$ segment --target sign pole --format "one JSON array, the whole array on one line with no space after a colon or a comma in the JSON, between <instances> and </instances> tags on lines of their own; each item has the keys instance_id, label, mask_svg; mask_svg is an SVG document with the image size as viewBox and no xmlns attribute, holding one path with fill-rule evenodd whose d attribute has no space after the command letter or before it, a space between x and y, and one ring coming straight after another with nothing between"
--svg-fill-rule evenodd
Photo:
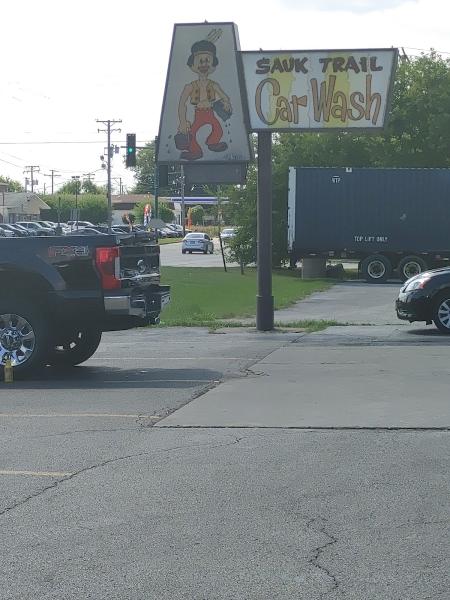
<instances>
[{"instance_id":1,"label":"sign pole","mask_svg":"<svg viewBox=\"0 0 450 600\"><path fill-rule=\"evenodd\" d=\"M184 166L182 163L181 168L181 213L183 232L183 238L184 238L186 234L185 227L185 179Z\"/></svg>"},{"instance_id":2,"label":"sign pole","mask_svg":"<svg viewBox=\"0 0 450 600\"><path fill-rule=\"evenodd\" d=\"M274 323L274 301L272 293L272 131L258 132L258 157L257 200L257 272L258 286L257 305L256 326L258 331L269 331L273 329Z\"/></svg>"}]
</instances>

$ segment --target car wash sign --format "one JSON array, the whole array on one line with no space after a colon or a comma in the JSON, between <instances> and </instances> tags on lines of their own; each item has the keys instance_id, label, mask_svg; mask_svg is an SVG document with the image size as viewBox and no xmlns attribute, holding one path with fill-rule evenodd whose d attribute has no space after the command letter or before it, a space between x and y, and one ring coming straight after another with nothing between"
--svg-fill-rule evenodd
<instances>
[{"instance_id":1,"label":"car wash sign","mask_svg":"<svg viewBox=\"0 0 450 600\"><path fill-rule=\"evenodd\" d=\"M392 49L351 50L242 52L250 125L252 131L272 130L276 131L344 129L377 130L385 126L397 57L397 49Z\"/></svg>"}]
</instances>

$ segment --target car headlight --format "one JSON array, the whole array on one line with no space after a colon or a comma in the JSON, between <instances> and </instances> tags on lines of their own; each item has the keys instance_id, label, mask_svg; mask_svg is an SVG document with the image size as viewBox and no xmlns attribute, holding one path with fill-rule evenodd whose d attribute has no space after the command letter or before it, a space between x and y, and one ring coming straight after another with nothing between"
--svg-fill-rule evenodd
<instances>
[{"instance_id":1,"label":"car headlight","mask_svg":"<svg viewBox=\"0 0 450 600\"><path fill-rule=\"evenodd\" d=\"M411 291L419 289L423 289L431 278L427 276L428 277L418 276L420 277L416 277L409 281L407 281L403 289L404 292Z\"/></svg>"}]
</instances>

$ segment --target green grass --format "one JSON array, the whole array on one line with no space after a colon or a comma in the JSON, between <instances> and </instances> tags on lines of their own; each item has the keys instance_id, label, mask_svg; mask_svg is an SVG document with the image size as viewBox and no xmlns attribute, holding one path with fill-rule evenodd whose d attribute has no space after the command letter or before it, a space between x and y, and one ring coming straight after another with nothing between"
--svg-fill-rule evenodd
<instances>
[{"instance_id":1,"label":"green grass","mask_svg":"<svg viewBox=\"0 0 450 600\"><path fill-rule=\"evenodd\" d=\"M158 243L161 245L177 243L180 243L182 240L182 238L159 238Z\"/></svg>"},{"instance_id":2,"label":"green grass","mask_svg":"<svg viewBox=\"0 0 450 600\"><path fill-rule=\"evenodd\" d=\"M199 326L216 327L222 325L221 321L228 319L254 317L256 310L256 302L257 286L255 269L247 269L242 276L238 268L230 268L226 274L221 268L200 268L162 267L162 283L171 285L171 303L161 314L162 325L176 326ZM295 272L287 271L273 271L273 292L276 309L286 307L314 292L326 290L332 286L332 282L324 280L301 280Z\"/></svg>"}]
</instances>

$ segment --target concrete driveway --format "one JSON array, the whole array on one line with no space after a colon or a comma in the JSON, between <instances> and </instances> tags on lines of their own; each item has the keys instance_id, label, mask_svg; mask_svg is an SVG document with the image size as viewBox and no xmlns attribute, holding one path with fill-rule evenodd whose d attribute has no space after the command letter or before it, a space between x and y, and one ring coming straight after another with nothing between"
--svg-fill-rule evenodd
<instances>
[{"instance_id":1,"label":"concrete driveway","mask_svg":"<svg viewBox=\"0 0 450 600\"><path fill-rule=\"evenodd\" d=\"M366 283L362 281L347 281L337 284L327 291L316 293L290 307L275 312L275 321L282 323L292 322L300 320L333 320L341 324L400 325L405 323L397 318L394 305L401 283L388 283L379 285Z\"/></svg>"}]
</instances>

